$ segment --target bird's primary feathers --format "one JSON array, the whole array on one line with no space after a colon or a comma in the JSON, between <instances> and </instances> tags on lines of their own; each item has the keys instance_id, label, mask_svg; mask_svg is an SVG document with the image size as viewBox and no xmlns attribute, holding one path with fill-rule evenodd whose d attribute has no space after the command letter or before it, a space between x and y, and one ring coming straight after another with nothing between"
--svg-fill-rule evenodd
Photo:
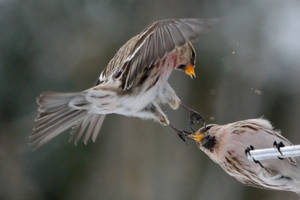
<instances>
[{"instance_id":1,"label":"bird's primary feathers","mask_svg":"<svg viewBox=\"0 0 300 200\"><path fill-rule=\"evenodd\" d=\"M250 119L223 125L209 125L204 132L202 128L196 135L190 136L194 139L198 141L199 147L202 150L215 162L221 166L228 174L232 176L240 182L244 184L260 188L267 189L290 191L300 194L300 160L297 158L292 158L269 160L264 160L257 163L248 160L245 150L251 145L255 149L272 148L274 141L282 143L287 146L293 144L287 139L281 135L279 131L274 130L270 122L264 119ZM199 139L201 135L205 132L206 139Z\"/></svg>"},{"instance_id":2,"label":"bird's primary feathers","mask_svg":"<svg viewBox=\"0 0 300 200\"><path fill-rule=\"evenodd\" d=\"M46 143L56 136L69 128L73 128L72 138L76 144L85 133L84 140L85 145L91 139L95 141L104 119L105 115L113 113L147 119L152 119L159 122L163 125L168 125L169 121L158 105L168 103L173 109L177 109L180 103L179 99L167 81L174 68L183 71L191 77L195 76L194 72L195 58L195 51L190 41L197 39L203 32L207 32L219 19L192 19L168 19L155 22L150 25L139 34L133 37L122 46L108 64L106 68L101 74L95 86L81 92L71 93L62 93L48 92L42 93L37 100L39 107L38 114L33 132L30 138L32 144L38 147Z\"/></svg>"}]
</instances>

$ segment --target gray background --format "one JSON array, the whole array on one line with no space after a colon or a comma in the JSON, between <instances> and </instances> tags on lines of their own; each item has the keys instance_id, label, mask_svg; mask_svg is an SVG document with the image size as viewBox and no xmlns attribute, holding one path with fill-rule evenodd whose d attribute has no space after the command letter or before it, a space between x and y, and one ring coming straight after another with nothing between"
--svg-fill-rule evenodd
<instances>
[{"instance_id":1,"label":"gray background","mask_svg":"<svg viewBox=\"0 0 300 200\"><path fill-rule=\"evenodd\" d=\"M34 0L0 0L0 199L131 199L240 199L297 199L293 193L260 190L243 186L227 175L192 144L185 144L167 128L153 122L113 115L106 118L100 137L95 144L74 146L67 142L68 134L64 134L37 151L32 152L27 144L36 110L35 98L43 91L78 91L90 87L120 46L154 20L172 17L224 17L224 21L211 32L200 39L195 45L197 53L197 79L192 80L180 72L174 72L170 79L171 84L185 103L195 108L214 123L227 123L239 120L264 116L271 121L275 127L282 130L283 134L295 143L300 143L299 129L300 103L300 39L300 6L299 1L286 0L219 1L209 0L179 1L165 0L141 1L129 0L125 1L65 0L38 1ZM178 127L187 128L187 113L181 109L175 112L165 107L170 119Z\"/></svg>"}]
</instances>

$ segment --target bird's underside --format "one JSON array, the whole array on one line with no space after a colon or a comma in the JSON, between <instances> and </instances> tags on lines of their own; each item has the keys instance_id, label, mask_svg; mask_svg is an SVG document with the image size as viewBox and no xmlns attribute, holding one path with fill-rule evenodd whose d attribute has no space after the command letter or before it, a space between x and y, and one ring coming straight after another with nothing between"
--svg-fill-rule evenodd
<instances>
[{"instance_id":1,"label":"bird's underside","mask_svg":"<svg viewBox=\"0 0 300 200\"><path fill-rule=\"evenodd\" d=\"M81 92L71 93L64 93L46 92L41 94L37 101L39 108L39 113L35 121L36 122L30 140L33 145L38 148L69 128L73 129L72 134L75 144L84 136L84 142L86 145L89 140L95 141L103 122L105 115L113 113L145 119L152 119L160 123L165 126L169 125L180 134L180 131L169 124L169 120L160 108L159 104L169 104L171 108L176 109L181 105L183 105L173 89L167 82L171 72L175 69L183 71L190 76L194 77L195 55L195 51L190 41L197 39L203 32L207 32L219 19L168 19L155 22L149 26L142 32L132 38L122 46L111 60L105 70L101 73L96 86ZM189 112L194 114L195 119L203 119L199 114L188 107L184 106Z\"/></svg>"},{"instance_id":2,"label":"bird's underside","mask_svg":"<svg viewBox=\"0 0 300 200\"><path fill-rule=\"evenodd\" d=\"M89 103L88 107L93 105L93 109L89 109L91 113L104 115L113 113L128 116L132 116L145 119L152 119L159 122L164 125L168 125L169 122L166 116L162 111L159 105L167 103L171 108L176 109L180 106L180 100L173 89L167 81L167 80L176 65L177 55L176 49L174 52L170 53L161 61L152 67L147 74L146 77L142 77L138 82L138 86L126 91L122 90L122 84L119 79L110 79L109 81L100 83L96 86L86 91L86 98ZM87 109L85 104L82 108L75 105L74 106L78 109Z\"/></svg>"}]
</instances>

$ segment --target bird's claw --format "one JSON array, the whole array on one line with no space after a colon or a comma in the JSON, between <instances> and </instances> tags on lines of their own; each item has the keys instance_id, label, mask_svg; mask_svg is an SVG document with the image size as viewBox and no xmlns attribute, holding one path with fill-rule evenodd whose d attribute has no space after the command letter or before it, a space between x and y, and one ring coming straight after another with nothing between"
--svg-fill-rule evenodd
<instances>
[{"instance_id":1,"label":"bird's claw","mask_svg":"<svg viewBox=\"0 0 300 200\"><path fill-rule=\"evenodd\" d=\"M194 132L196 131L193 129L193 125L203 123L201 124L205 127L206 126L205 119L200 115L201 114L195 111L190 111L190 129Z\"/></svg>"},{"instance_id":2,"label":"bird's claw","mask_svg":"<svg viewBox=\"0 0 300 200\"><path fill-rule=\"evenodd\" d=\"M274 140L273 147L277 149L279 153L283 156L283 154L280 149L281 147L285 147L285 145L280 141L279 143L275 141ZM278 159L283 160L283 158L282 157L278 157Z\"/></svg>"},{"instance_id":3,"label":"bird's claw","mask_svg":"<svg viewBox=\"0 0 300 200\"><path fill-rule=\"evenodd\" d=\"M182 130L181 132L177 133L180 138L185 142L186 142L186 137L187 139L189 135L193 133L187 132L189 131Z\"/></svg>"},{"instance_id":4,"label":"bird's claw","mask_svg":"<svg viewBox=\"0 0 300 200\"><path fill-rule=\"evenodd\" d=\"M189 135L193 133L191 133L189 132L184 130L180 130L175 127L171 124L169 124L169 126L172 130L176 132L180 139L184 141L185 143L186 141L186 137L187 139Z\"/></svg>"},{"instance_id":5,"label":"bird's claw","mask_svg":"<svg viewBox=\"0 0 300 200\"><path fill-rule=\"evenodd\" d=\"M248 156L249 155L251 157L250 151L255 149L254 148L251 144L250 146L245 149L245 155Z\"/></svg>"},{"instance_id":6,"label":"bird's claw","mask_svg":"<svg viewBox=\"0 0 300 200\"><path fill-rule=\"evenodd\" d=\"M189 124L191 130L193 131L191 132L195 132L194 128L193 130L193 125L197 124L201 124L199 123L202 122L202 124L205 128L206 127L205 120L198 112L187 106L181 102L180 106L184 109L189 112L190 124L190 126Z\"/></svg>"},{"instance_id":7,"label":"bird's claw","mask_svg":"<svg viewBox=\"0 0 300 200\"><path fill-rule=\"evenodd\" d=\"M245 149L245 155L248 156L248 155L252 158L253 162L260 165L260 167L264 168L264 167L261 163L261 162L253 158L250 152L252 150L254 150L254 147L251 145Z\"/></svg>"},{"instance_id":8,"label":"bird's claw","mask_svg":"<svg viewBox=\"0 0 300 200\"><path fill-rule=\"evenodd\" d=\"M185 142L186 142L185 135L182 133L177 133L177 134L182 141Z\"/></svg>"}]
</instances>

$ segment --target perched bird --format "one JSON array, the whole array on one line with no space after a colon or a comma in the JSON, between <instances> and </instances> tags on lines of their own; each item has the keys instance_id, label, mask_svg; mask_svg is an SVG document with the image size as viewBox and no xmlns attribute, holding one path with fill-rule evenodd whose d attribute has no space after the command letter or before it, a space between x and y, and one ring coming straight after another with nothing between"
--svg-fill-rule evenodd
<instances>
[{"instance_id":1,"label":"perched bird","mask_svg":"<svg viewBox=\"0 0 300 200\"><path fill-rule=\"evenodd\" d=\"M35 124L30 139L31 143L37 148L46 143L67 129L72 128L72 139L76 145L85 132L84 140L85 145L90 140L95 141L103 122L105 115L114 113L122 115L154 120L165 126L169 126L180 134L180 131L170 124L169 120L160 107L160 104L167 104L173 109L177 109L180 105L191 113L191 118L199 120L203 118L199 114L181 103L181 101L169 84L168 79L174 69L184 72L192 78L195 77L194 67L196 54L191 41L196 40L202 33L207 32L219 19L201 19L192 18L188 19L167 19L154 22L137 35L132 38L123 45L117 52L100 75L95 86L81 92L67 93L47 92L43 93L36 99L39 106L38 115L35 120Z\"/></svg>"},{"instance_id":2,"label":"perched bird","mask_svg":"<svg viewBox=\"0 0 300 200\"><path fill-rule=\"evenodd\" d=\"M240 121L224 125L220 125L212 124L200 129L195 134L191 134L187 136L197 142L199 148L224 170L226 172L240 182L247 185L265 189L291 191L300 194L300 158L292 158L258 161L254 160L250 162L247 157L248 151L254 149L269 148L273 146L280 152L280 147L287 145L292 145L292 143L273 128L269 121L262 119L250 119L248 120Z\"/></svg>"}]
</instances>

